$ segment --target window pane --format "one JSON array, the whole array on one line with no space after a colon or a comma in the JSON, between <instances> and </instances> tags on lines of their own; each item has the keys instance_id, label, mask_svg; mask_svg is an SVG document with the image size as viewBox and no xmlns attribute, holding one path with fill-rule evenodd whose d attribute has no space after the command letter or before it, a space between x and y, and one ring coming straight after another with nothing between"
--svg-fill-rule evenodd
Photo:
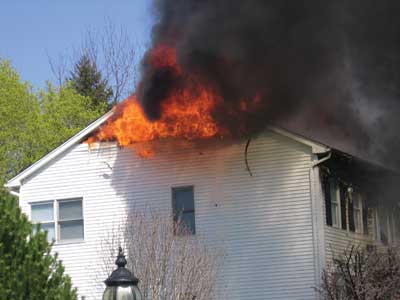
<instances>
[{"instance_id":1,"label":"window pane","mask_svg":"<svg viewBox=\"0 0 400 300\"><path fill-rule=\"evenodd\" d=\"M59 204L59 216L60 220L83 219L82 218L82 203L81 199L76 201L60 201Z\"/></svg>"},{"instance_id":2,"label":"window pane","mask_svg":"<svg viewBox=\"0 0 400 300\"><path fill-rule=\"evenodd\" d=\"M55 232L54 223L47 223L45 224L41 224L41 230L46 231L47 231L47 240L50 242L54 240L55 238ZM33 234L37 233L36 232L36 224L33 228Z\"/></svg>"},{"instance_id":3,"label":"window pane","mask_svg":"<svg viewBox=\"0 0 400 300\"><path fill-rule=\"evenodd\" d=\"M336 203L338 202L337 195L337 184L335 180L330 180L330 193L331 201L332 203Z\"/></svg>"},{"instance_id":4,"label":"window pane","mask_svg":"<svg viewBox=\"0 0 400 300\"><path fill-rule=\"evenodd\" d=\"M357 209L361 209L362 205L360 204L362 203L361 196L359 193L355 193L354 197L353 198L354 204L354 208Z\"/></svg>"},{"instance_id":5,"label":"window pane","mask_svg":"<svg viewBox=\"0 0 400 300\"><path fill-rule=\"evenodd\" d=\"M338 205L336 203L332 203L331 207L332 217L332 224L334 225L338 225Z\"/></svg>"},{"instance_id":6,"label":"window pane","mask_svg":"<svg viewBox=\"0 0 400 300\"><path fill-rule=\"evenodd\" d=\"M380 230L381 242L386 245L387 245L389 238L387 222L387 216L386 212L381 210L382 211L378 211L379 217L379 224Z\"/></svg>"},{"instance_id":7,"label":"window pane","mask_svg":"<svg viewBox=\"0 0 400 300\"><path fill-rule=\"evenodd\" d=\"M60 222L59 224L60 236L60 240L81 239L83 239L84 236L83 231L83 220L79 220L77 221L68 221Z\"/></svg>"},{"instance_id":8,"label":"window pane","mask_svg":"<svg viewBox=\"0 0 400 300\"><path fill-rule=\"evenodd\" d=\"M192 234L195 234L195 216L194 212L189 212L179 215L178 222L179 226L182 226L183 232L185 232L187 231Z\"/></svg>"},{"instance_id":9,"label":"window pane","mask_svg":"<svg viewBox=\"0 0 400 300\"><path fill-rule=\"evenodd\" d=\"M53 219L53 203L47 203L45 204L33 204L31 207L31 220L34 222L48 221L52 221Z\"/></svg>"},{"instance_id":10,"label":"window pane","mask_svg":"<svg viewBox=\"0 0 400 300\"><path fill-rule=\"evenodd\" d=\"M359 209L355 209L354 212L354 218L355 228L357 232L360 232L361 230L361 210Z\"/></svg>"},{"instance_id":11,"label":"window pane","mask_svg":"<svg viewBox=\"0 0 400 300\"><path fill-rule=\"evenodd\" d=\"M187 188L177 188L173 190L174 202L174 208L175 212L181 212L187 210L194 210L194 202L193 187L189 187Z\"/></svg>"},{"instance_id":12,"label":"window pane","mask_svg":"<svg viewBox=\"0 0 400 300\"><path fill-rule=\"evenodd\" d=\"M45 224L41 224L42 230L48 231L47 232L47 240L51 242L51 241L55 239L55 228L54 223L47 223Z\"/></svg>"}]
</instances>

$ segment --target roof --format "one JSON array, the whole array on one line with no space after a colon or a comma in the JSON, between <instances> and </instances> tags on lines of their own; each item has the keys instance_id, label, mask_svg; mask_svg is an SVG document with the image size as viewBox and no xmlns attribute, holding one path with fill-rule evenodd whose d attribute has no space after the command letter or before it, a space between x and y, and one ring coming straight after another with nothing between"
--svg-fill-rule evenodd
<instances>
[{"instance_id":1,"label":"roof","mask_svg":"<svg viewBox=\"0 0 400 300\"><path fill-rule=\"evenodd\" d=\"M52 151L23 171L7 182L4 186L9 189L9 190L20 187L25 179L38 170L63 153L71 147L82 140L97 129L110 118L113 114L115 110L112 110L107 113L92 123L75 135L58 147ZM290 132L287 130L271 126L269 126L268 129L274 132L287 137L300 143L311 147L313 153L318 154L326 153L331 150L330 147L297 134Z\"/></svg>"}]
</instances>

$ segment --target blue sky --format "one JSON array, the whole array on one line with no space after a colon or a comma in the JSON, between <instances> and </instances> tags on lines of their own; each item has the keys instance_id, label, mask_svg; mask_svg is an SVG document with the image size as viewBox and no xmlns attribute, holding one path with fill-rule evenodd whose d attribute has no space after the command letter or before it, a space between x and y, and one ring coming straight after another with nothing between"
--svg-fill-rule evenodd
<instances>
[{"instance_id":1,"label":"blue sky","mask_svg":"<svg viewBox=\"0 0 400 300\"><path fill-rule=\"evenodd\" d=\"M16 0L2 0L0 6L0 57L11 60L13 66L19 73L23 80L28 80L36 89L44 86L46 80L54 80L49 64L48 56L55 58L59 55L71 51L73 47L78 47L88 29L100 30L106 19L110 19L116 26L122 26L144 45L148 44L152 22L150 0Z\"/></svg>"}]
</instances>

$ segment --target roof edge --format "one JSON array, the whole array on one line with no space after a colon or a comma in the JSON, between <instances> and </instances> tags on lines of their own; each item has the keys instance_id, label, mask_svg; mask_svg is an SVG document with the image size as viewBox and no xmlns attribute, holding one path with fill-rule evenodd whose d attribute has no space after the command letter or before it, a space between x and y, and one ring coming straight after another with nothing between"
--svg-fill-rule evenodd
<instances>
[{"instance_id":1,"label":"roof edge","mask_svg":"<svg viewBox=\"0 0 400 300\"><path fill-rule=\"evenodd\" d=\"M110 118L113 114L115 110L111 110L83 129L75 135L59 146L23 171L8 181L4 186L9 190L11 190L22 185L22 181L36 171L61 154L68 149L73 145L81 140L82 138L91 133L95 130ZM325 153L331 150L331 148L327 146L317 142L310 140L310 139L284 129L272 126L268 126L267 128L272 131L278 134L285 136L298 142L306 145L312 148L312 153L317 154Z\"/></svg>"},{"instance_id":2,"label":"roof edge","mask_svg":"<svg viewBox=\"0 0 400 300\"><path fill-rule=\"evenodd\" d=\"M285 129L280 128L273 126L268 126L267 128L272 131L276 133L287 137L307 146L311 147L313 155L314 154L322 154L327 152L331 150L331 148L323 144L302 136L296 133L293 133Z\"/></svg>"},{"instance_id":3,"label":"roof edge","mask_svg":"<svg viewBox=\"0 0 400 300\"><path fill-rule=\"evenodd\" d=\"M9 190L16 187L20 187L22 184L22 180L26 178L39 169L71 147L73 145L78 142L84 137L94 131L112 116L115 110L111 110L93 122L59 146L47 154L36 162L20 173L8 181L4 186Z\"/></svg>"}]
</instances>

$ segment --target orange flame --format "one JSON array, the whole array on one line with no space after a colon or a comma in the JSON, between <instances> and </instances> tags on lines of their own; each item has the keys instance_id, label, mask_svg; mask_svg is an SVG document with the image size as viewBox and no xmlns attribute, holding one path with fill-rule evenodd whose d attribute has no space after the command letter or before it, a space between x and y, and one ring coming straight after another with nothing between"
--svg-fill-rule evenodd
<instances>
[{"instance_id":1,"label":"orange flame","mask_svg":"<svg viewBox=\"0 0 400 300\"><path fill-rule=\"evenodd\" d=\"M191 87L174 92L161 102L161 109L160 118L155 121L150 121L146 116L136 96L129 97L116 108L115 117L99 129L97 133L88 139L87 143L92 143L96 141L106 141L115 140L122 146L133 145L137 145L136 149L140 157L150 157L154 155L154 151L139 144L153 141L154 140L168 138L182 138L188 140L203 138L208 138L216 136L223 137L229 135L228 131L217 124L213 117L213 112L218 104L222 103L221 97L211 89L202 85L193 78L190 78ZM152 50L149 57L149 64L158 67L172 67L176 74L182 75L183 71L177 62L175 49L166 46L162 46ZM245 111L249 110L249 104L244 101L240 105L239 110Z\"/></svg>"},{"instance_id":2,"label":"orange flame","mask_svg":"<svg viewBox=\"0 0 400 300\"><path fill-rule=\"evenodd\" d=\"M97 140L109 140L116 139L121 146L125 146L141 142L148 142L153 140L171 137L181 137L187 139L214 137L219 131L218 127L211 116L211 112L216 101L204 91L194 101L189 95L181 94L177 100L175 95L162 104L161 118L159 120L152 122L148 120L135 96L130 97L124 101L122 113L119 117L103 126L96 136Z\"/></svg>"}]
</instances>

